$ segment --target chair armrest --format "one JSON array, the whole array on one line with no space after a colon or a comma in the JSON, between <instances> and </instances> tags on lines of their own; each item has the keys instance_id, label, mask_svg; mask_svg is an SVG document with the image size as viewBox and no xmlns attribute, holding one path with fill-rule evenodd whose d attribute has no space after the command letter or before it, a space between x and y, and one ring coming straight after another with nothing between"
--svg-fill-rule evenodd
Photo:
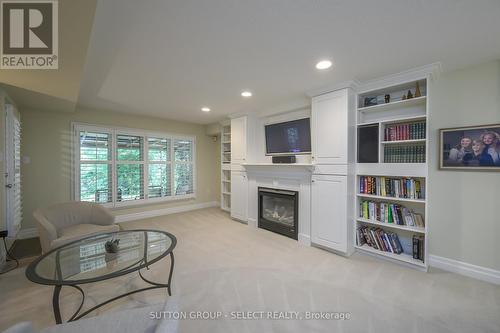
<instances>
[{"instance_id":1,"label":"chair armrest","mask_svg":"<svg viewBox=\"0 0 500 333\"><path fill-rule=\"evenodd\" d=\"M51 242L58 238L57 230L52 223L51 223L38 211L34 211L33 215L37 223L37 227L39 235L41 246L44 253L48 252L51 248Z\"/></svg>"},{"instance_id":2,"label":"chair armrest","mask_svg":"<svg viewBox=\"0 0 500 333\"><path fill-rule=\"evenodd\" d=\"M92 207L91 219L91 223L99 225L113 225L115 222L115 216L106 208L98 204L94 204Z\"/></svg>"}]
</instances>

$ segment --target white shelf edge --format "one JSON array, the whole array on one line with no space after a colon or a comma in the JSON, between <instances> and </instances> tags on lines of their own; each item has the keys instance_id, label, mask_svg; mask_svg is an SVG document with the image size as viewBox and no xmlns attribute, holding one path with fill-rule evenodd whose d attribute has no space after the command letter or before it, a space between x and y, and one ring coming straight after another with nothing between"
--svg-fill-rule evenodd
<instances>
[{"instance_id":1,"label":"white shelf edge","mask_svg":"<svg viewBox=\"0 0 500 333\"><path fill-rule=\"evenodd\" d=\"M381 144L404 144L413 143L426 142L426 139L415 139L413 140L404 140L386 141L380 141Z\"/></svg>"},{"instance_id":2,"label":"white shelf edge","mask_svg":"<svg viewBox=\"0 0 500 333\"><path fill-rule=\"evenodd\" d=\"M222 192L223 195L229 195L232 193L228 192Z\"/></svg>"},{"instance_id":3,"label":"white shelf edge","mask_svg":"<svg viewBox=\"0 0 500 333\"><path fill-rule=\"evenodd\" d=\"M421 116L416 116L402 117L379 121L382 124L388 124L404 122L408 121L408 122L420 120L425 120L427 119L427 115L419 115Z\"/></svg>"},{"instance_id":4,"label":"white shelf edge","mask_svg":"<svg viewBox=\"0 0 500 333\"><path fill-rule=\"evenodd\" d=\"M427 163L356 163L356 176L371 176L392 177L415 178L427 178Z\"/></svg>"},{"instance_id":5,"label":"white shelf edge","mask_svg":"<svg viewBox=\"0 0 500 333\"><path fill-rule=\"evenodd\" d=\"M400 225L392 223L385 223L368 219L360 218L356 218L356 221L363 223L365 223L378 226L391 228L401 230L413 232L418 233L425 234L427 233L425 229L426 228L408 226L404 225Z\"/></svg>"},{"instance_id":6,"label":"white shelf edge","mask_svg":"<svg viewBox=\"0 0 500 333\"><path fill-rule=\"evenodd\" d=\"M425 120L427 119L427 115L419 115L421 116L417 116L401 117L383 120L370 121L368 122L357 123L357 126L362 126L378 124L382 125L383 124L389 124L405 122L410 122L420 120Z\"/></svg>"},{"instance_id":7,"label":"white shelf edge","mask_svg":"<svg viewBox=\"0 0 500 333\"><path fill-rule=\"evenodd\" d=\"M420 203L425 204L427 200L423 199L416 199L400 198L396 197L380 196L376 195L366 194L357 193L356 195L359 197L363 197L377 199L392 201L412 202L416 203Z\"/></svg>"},{"instance_id":8,"label":"white shelf edge","mask_svg":"<svg viewBox=\"0 0 500 333\"><path fill-rule=\"evenodd\" d=\"M403 253L401 254L396 254L375 249L365 244L364 246L355 245L355 248L364 251L375 254L392 259L400 261L417 266L424 268L428 267L425 263L419 260L414 258L408 254Z\"/></svg>"},{"instance_id":9,"label":"white shelf edge","mask_svg":"<svg viewBox=\"0 0 500 333\"><path fill-rule=\"evenodd\" d=\"M392 102L388 103L380 104L358 108L357 111L361 112L380 111L386 109L393 109L399 107L404 107L421 104L425 103L426 99L427 96L423 96L419 97L416 97L409 99Z\"/></svg>"}]
</instances>

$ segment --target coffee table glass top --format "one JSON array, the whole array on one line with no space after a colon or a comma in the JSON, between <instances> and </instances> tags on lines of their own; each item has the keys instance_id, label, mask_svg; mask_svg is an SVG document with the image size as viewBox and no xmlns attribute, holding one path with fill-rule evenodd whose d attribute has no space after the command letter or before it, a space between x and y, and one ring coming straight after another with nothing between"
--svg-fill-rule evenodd
<instances>
[{"instance_id":1,"label":"coffee table glass top","mask_svg":"<svg viewBox=\"0 0 500 333\"><path fill-rule=\"evenodd\" d=\"M157 261L172 252L176 244L176 237L164 231L142 230L130 230L96 235L64 245L45 254L28 266L27 273L28 278L34 282L54 285L58 284L67 285L87 283L103 280L136 271Z\"/></svg>"}]
</instances>

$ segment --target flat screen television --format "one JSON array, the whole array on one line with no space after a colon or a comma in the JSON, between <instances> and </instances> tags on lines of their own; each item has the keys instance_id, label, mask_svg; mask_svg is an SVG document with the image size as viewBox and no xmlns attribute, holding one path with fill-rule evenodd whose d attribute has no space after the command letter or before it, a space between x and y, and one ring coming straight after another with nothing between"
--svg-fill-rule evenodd
<instances>
[{"instance_id":1,"label":"flat screen television","mask_svg":"<svg viewBox=\"0 0 500 333\"><path fill-rule=\"evenodd\" d=\"M300 119L286 122L271 124L265 126L266 148L266 155L286 155L309 154L311 153L311 145L310 122L309 118Z\"/></svg>"}]
</instances>

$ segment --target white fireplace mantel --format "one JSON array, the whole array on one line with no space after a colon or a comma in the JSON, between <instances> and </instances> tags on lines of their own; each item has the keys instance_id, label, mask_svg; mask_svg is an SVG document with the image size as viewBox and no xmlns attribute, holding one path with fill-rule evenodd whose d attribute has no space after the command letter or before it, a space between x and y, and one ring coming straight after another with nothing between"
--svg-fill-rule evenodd
<instances>
[{"instance_id":1,"label":"white fireplace mantel","mask_svg":"<svg viewBox=\"0 0 500 333\"><path fill-rule=\"evenodd\" d=\"M286 164L258 163L248 163L243 165L247 173L248 181L248 225L254 227L258 227L258 188L263 187L294 191L298 192L299 207L298 234L298 240L301 244L310 245L310 241L311 187L311 175L315 165L302 163Z\"/></svg>"}]
</instances>

